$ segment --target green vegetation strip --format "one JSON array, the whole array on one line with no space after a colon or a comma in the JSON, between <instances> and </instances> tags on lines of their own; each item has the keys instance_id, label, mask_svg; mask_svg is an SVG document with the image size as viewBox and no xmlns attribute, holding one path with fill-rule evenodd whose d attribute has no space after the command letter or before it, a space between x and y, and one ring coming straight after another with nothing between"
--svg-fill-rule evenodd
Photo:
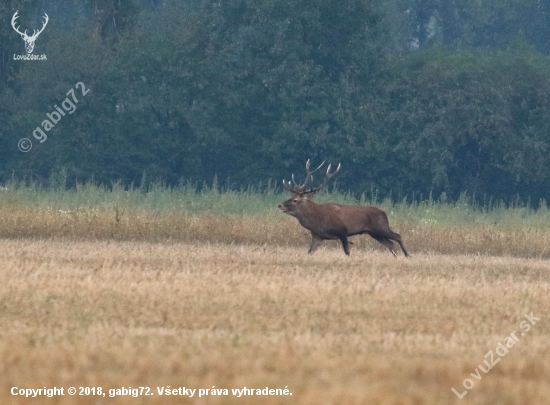
<instances>
[{"instance_id":1,"label":"green vegetation strip","mask_svg":"<svg viewBox=\"0 0 550 405\"><path fill-rule=\"evenodd\" d=\"M16 184L8 184L0 190L0 237L7 238L102 240L136 240L162 242L172 241L283 246L303 246L305 255L307 250L309 235L294 219L279 212L276 205L289 197L272 186L235 191L205 186L200 189L189 184L171 188L156 183L147 189L133 188L127 189L115 184L110 189L92 184L80 185L73 189L28 187ZM550 257L549 210L543 201L536 209L525 205L507 206L500 204L484 207L472 204L465 195L456 203L429 200L413 203L370 200L364 195L357 199L348 194L335 192L320 194L316 199L319 203L332 201L350 204L377 205L387 212L392 228L401 234L410 253L429 252L444 254L473 254L530 257ZM367 251L381 248L366 235L351 238L354 243L351 255L363 254ZM327 249L337 248L336 244L327 243Z\"/></svg>"}]
</instances>

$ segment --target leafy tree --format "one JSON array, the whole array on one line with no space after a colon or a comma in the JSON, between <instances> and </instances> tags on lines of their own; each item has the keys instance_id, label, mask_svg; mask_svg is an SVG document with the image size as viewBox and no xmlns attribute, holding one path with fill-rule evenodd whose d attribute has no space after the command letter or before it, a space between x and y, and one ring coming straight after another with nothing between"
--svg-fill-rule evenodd
<instances>
[{"instance_id":1,"label":"leafy tree","mask_svg":"<svg viewBox=\"0 0 550 405\"><path fill-rule=\"evenodd\" d=\"M392 123L385 129L396 132L384 134L383 138L390 141L396 158L409 164L396 174L397 178L409 180L402 185L405 190L444 192L455 199L461 192L467 190L478 195L511 195L518 193L535 197L546 197L546 190L540 188L550 182L547 153L550 143L545 135L550 109L548 94L550 90L550 71L547 59L524 47L490 56L477 52L456 54L438 51L420 54L405 61L405 70L398 68L399 79L386 84L385 102L388 108L384 108L380 119Z\"/></svg>"},{"instance_id":2,"label":"leafy tree","mask_svg":"<svg viewBox=\"0 0 550 405\"><path fill-rule=\"evenodd\" d=\"M415 42L422 48L443 44L461 49L472 47L489 47L503 49L519 41L526 41L541 51L547 54L550 50L547 39L550 28L550 4L544 1L534 0L498 0L480 1L458 0L453 1L437 0L399 0L397 8L407 16L407 40Z\"/></svg>"},{"instance_id":3,"label":"leafy tree","mask_svg":"<svg viewBox=\"0 0 550 405\"><path fill-rule=\"evenodd\" d=\"M189 179L199 184L217 177L236 186L301 173L306 158L344 163L337 187L361 193L372 188L397 197L446 193L452 200L464 192L508 198L516 195L548 198L549 173L548 156L549 93L550 67L534 29L523 29L529 17L542 27L546 17L545 4L512 0L501 3L380 0L269 0L195 1L191 2L85 1L26 2L28 18L38 18L47 6L51 21L42 45L47 49L48 61L2 65L0 95L0 180L13 176L44 182L60 170L72 185L76 181L139 183L145 178L158 179L170 184ZM41 144L31 134L64 100L71 88L79 98L75 112L66 115L47 133L48 139ZM21 43L10 30L0 32L1 50ZM33 150L25 155L17 150L17 141L24 137L34 140ZM420 51L409 50L411 37L420 36ZM74 85L82 81L91 92L84 97ZM3 17L12 13L9 7L0 9Z\"/></svg>"},{"instance_id":4,"label":"leafy tree","mask_svg":"<svg viewBox=\"0 0 550 405\"><path fill-rule=\"evenodd\" d=\"M339 141L348 142L344 132L350 125L350 98L357 97L358 83L367 84L372 82L384 58L384 34L380 27L381 15L374 5L368 2L294 1L230 1L222 3L204 1L198 7L184 6L177 4L167 5L162 13L145 21L141 34L125 43L126 48L154 50L153 57L142 60L143 50L123 58L129 62L126 88L139 97L127 101L136 115L151 111L151 102L155 103L153 120L164 129L168 123L172 128L171 140L179 136L186 140L179 150L172 148L169 160L187 162L180 175L201 175L192 168L200 168L203 176L225 175L242 184L254 179L280 177L282 172L272 169L302 166L305 156L341 156L344 152ZM152 26L166 29L151 36ZM147 87L141 92L137 84Z\"/></svg>"}]
</instances>

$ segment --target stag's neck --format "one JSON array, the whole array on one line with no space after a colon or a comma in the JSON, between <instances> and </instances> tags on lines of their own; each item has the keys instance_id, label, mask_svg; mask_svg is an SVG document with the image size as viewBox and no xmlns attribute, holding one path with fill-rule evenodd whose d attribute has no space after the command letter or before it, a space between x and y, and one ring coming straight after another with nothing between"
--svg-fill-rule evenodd
<instances>
[{"instance_id":1,"label":"stag's neck","mask_svg":"<svg viewBox=\"0 0 550 405\"><path fill-rule=\"evenodd\" d=\"M321 205L315 203L311 201L305 201L302 209L296 217L302 226L310 230L318 226L320 220L322 221L325 213L324 212Z\"/></svg>"}]
</instances>

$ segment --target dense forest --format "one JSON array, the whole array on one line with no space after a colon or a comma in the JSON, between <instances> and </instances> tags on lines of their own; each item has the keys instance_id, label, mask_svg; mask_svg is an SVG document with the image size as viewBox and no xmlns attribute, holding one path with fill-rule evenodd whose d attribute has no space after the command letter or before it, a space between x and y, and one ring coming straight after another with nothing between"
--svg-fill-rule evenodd
<instances>
[{"instance_id":1,"label":"dense forest","mask_svg":"<svg viewBox=\"0 0 550 405\"><path fill-rule=\"evenodd\" d=\"M292 173L302 174L306 158L343 164L336 187L357 194L372 192L397 199L428 198L455 200L464 192L476 199L537 201L550 198L550 3L537 0L197 0L182 1L140 0L6 0L0 6L0 183L12 181L45 185L62 181L67 187L86 182L140 186L149 181L160 181L169 186L188 181L198 185L215 181L233 188L281 181ZM36 40L33 55L46 55L46 60L21 60L17 55L26 55L25 43L12 24L18 10L15 26L29 34L47 24Z\"/></svg>"}]
</instances>

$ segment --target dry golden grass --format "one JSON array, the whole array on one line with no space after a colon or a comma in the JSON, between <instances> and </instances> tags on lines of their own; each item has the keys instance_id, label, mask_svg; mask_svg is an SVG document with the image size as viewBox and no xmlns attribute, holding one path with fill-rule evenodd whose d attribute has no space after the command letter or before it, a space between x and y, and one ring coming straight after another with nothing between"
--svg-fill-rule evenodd
<instances>
[{"instance_id":1,"label":"dry golden grass","mask_svg":"<svg viewBox=\"0 0 550 405\"><path fill-rule=\"evenodd\" d=\"M271 246L300 246L307 252L310 240L309 232L300 226L294 218L279 212L276 208L264 214L246 215L215 213L192 213L181 210L171 210L160 214L143 209L122 209L110 207L82 208L66 210L16 204L5 204L0 212L0 238L49 238L77 240L120 240L162 242L166 241L198 243L251 244ZM410 253L475 254L502 256L550 258L550 232L544 227L535 228L518 222L517 226L508 226L471 221L458 224L442 224L409 219L396 219L389 214L391 228L402 235L405 244ZM355 243L353 251L375 250L384 251L384 247L365 235L349 239Z\"/></svg>"},{"instance_id":2,"label":"dry golden grass","mask_svg":"<svg viewBox=\"0 0 550 405\"><path fill-rule=\"evenodd\" d=\"M497 249L498 254L511 254L525 238L541 256L544 248L537 240L548 241L549 235L505 234L503 239L517 238L505 244L488 231L430 229L439 232L427 242L422 240L430 228L408 229L406 223L392 226L403 234L413 258L393 258L386 250L374 251L357 237L350 258L333 242L311 256L307 254L307 238L297 224L278 216L267 220L256 230L257 218L247 218L244 224L233 217L205 217L200 227L190 215L182 224L172 221L183 219L162 217L163 227L151 215L126 224L124 216L112 224L94 218L86 234L86 218L67 219L63 226L43 212L31 222L39 229L25 236L47 237L48 226L53 226L52 234L67 228L64 236L83 240L57 240L5 239L0 241L0 398L1 404L347 404L474 404L541 405L550 403L550 324L547 318L550 305L550 279L548 262L542 259L429 253L446 249ZM149 386L156 395L148 397L103 397L83 396L27 399L9 394L13 385L22 388L100 386L107 392L110 388ZM248 397L216 396L189 399L157 396L156 387L212 388L223 388L283 388L287 385L293 396ZM494 350L531 312L540 319L480 382L470 376L489 350ZM104 235L93 231L111 229L113 238L136 238L173 227L180 236L190 231L189 239L167 236L163 243L92 239ZM463 392L462 381L470 377L476 384L461 401L450 388ZM24 216L14 217L14 229L23 229ZM198 231L204 227L210 230L210 240ZM218 239L231 236L234 245ZM8 232L3 215L2 231ZM285 246L297 242L297 247Z\"/></svg>"}]
</instances>

